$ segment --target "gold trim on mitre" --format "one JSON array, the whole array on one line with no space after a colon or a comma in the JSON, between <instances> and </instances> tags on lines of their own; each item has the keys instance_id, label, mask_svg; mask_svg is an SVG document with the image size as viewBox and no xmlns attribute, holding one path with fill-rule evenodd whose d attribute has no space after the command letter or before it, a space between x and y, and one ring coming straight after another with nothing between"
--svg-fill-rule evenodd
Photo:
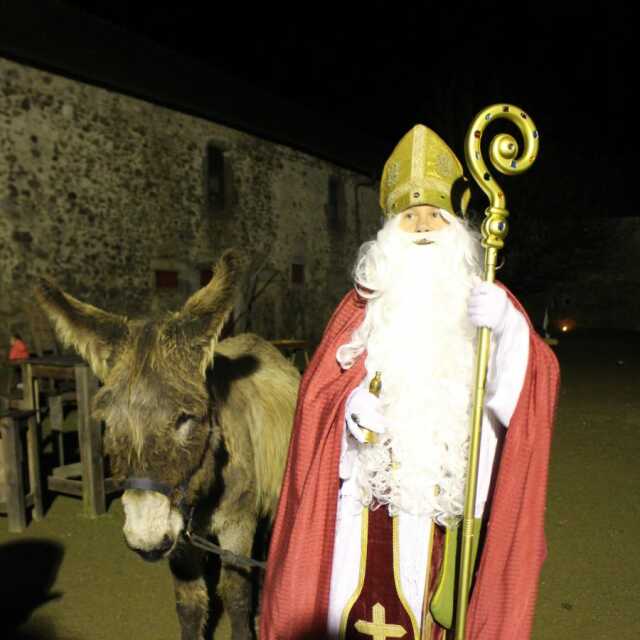
<instances>
[{"instance_id":1,"label":"gold trim on mitre","mask_svg":"<svg viewBox=\"0 0 640 640\"><path fill-rule=\"evenodd\" d=\"M434 131L418 123L399 142L385 164L381 181L380 194L380 204L386 216L390 217L413 206L428 205L443 208L451 213L464 215L470 196L470 191L463 173L463 166L448 146Z\"/></svg>"}]
</instances>

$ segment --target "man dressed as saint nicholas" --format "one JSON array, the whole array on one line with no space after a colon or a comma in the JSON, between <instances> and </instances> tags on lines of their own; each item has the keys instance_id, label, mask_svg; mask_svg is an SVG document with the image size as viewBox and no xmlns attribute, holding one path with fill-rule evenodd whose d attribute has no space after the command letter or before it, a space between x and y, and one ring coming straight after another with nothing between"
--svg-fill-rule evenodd
<instances>
[{"instance_id":1,"label":"man dressed as saint nicholas","mask_svg":"<svg viewBox=\"0 0 640 640\"><path fill-rule=\"evenodd\" d=\"M486 387L475 516L483 532L471 597L465 638L472 640L526 640L530 635L540 569L546 552L543 525L549 448L559 375L555 355L536 333L518 301L501 285L481 281L482 251L479 236L462 216L468 198L461 163L440 136L419 124L403 137L384 166L379 200L386 219L375 240L362 244L354 269L354 288L337 307L302 381L283 488L273 532L261 610L260 640L401 638L438 640L452 636L457 532L462 519L470 432L477 327L491 328L491 352Z\"/></svg>"}]
</instances>

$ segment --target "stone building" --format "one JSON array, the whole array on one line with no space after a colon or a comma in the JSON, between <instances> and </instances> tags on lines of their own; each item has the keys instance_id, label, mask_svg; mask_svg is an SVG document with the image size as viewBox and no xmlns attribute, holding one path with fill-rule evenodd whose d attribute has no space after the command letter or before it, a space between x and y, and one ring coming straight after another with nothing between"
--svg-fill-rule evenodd
<instances>
[{"instance_id":1,"label":"stone building","mask_svg":"<svg viewBox=\"0 0 640 640\"><path fill-rule=\"evenodd\" d=\"M373 235L379 223L376 185L369 177L307 153L211 121L1 58L0 62L0 344L7 344L9 327L26 330L26 312L35 280L43 275L54 279L75 296L112 311L134 315L154 309L176 308L210 277L211 264L227 246L244 250L250 265L236 312L237 329L250 329L270 338L299 338L317 342L333 307L349 286L349 272L359 244Z\"/></svg>"},{"instance_id":2,"label":"stone building","mask_svg":"<svg viewBox=\"0 0 640 640\"><path fill-rule=\"evenodd\" d=\"M358 244L372 236L379 223L376 179L396 139L384 143L284 102L211 69L199 60L188 59L60 1L23 0L9 5L0 24L0 351L6 343L9 326L26 327L25 311L34 277L50 275L75 295L112 310L132 314L176 306L207 279L211 263L225 247L236 246L246 251L250 265L237 311L237 329L249 328L271 338L306 338L315 344L333 307L349 285L349 272ZM512 221L501 278L515 291L540 327L546 309L550 309L555 333L567 322L581 328L640 329L640 273L636 256L640 243L640 219L633 208L631 182L621 169L633 163L597 150L607 131L598 126L599 137L583 134L580 148L571 145L571 122L549 122L548 96L541 90L540 100L541 154L532 171L506 184ZM461 156L465 128L473 114L468 97L478 90L476 84L440 87L435 83L433 125ZM471 204L478 224L487 198L477 189Z\"/></svg>"}]
</instances>

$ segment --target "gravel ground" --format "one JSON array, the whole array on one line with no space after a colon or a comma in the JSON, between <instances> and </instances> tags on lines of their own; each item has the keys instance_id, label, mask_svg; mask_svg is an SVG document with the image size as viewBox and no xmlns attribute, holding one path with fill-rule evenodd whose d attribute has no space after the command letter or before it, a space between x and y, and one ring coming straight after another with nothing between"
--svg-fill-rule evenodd
<instances>
[{"instance_id":1,"label":"gravel ground","mask_svg":"<svg viewBox=\"0 0 640 640\"><path fill-rule=\"evenodd\" d=\"M546 525L549 553L543 572L533 639L538 640L561 638L568 640L635 640L640 637L640 610L636 585L640 582L640 556L633 550L640 531L640 504L637 493L640 481L640 333L590 332L566 337L556 348L562 371L562 387L553 445Z\"/></svg>"},{"instance_id":2,"label":"gravel ground","mask_svg":"<svg viewBox=\"0 0 640 640\"><path fill-rule=\"evenodd\" d=\"M533 640L635 640L640 637L640 612L636 589L640 576L640 555L631 551L640 530L640 503L635 492L640 484L640 442L636 434L640 427L640 333L590 332L564 336L556 350L561 363L563 384L553 447L547 516L548 558L543 571ZM179 637L170 575L165 563L147 564L124 546L121 530L123 515L120 499L112 500L107 514L97 519L85 518L78 499L56 496L43 521L31 523L24 534L7 534L5 518L0 519L0 600L13 617L26 620L15 637L24 640L173 640ZM215 635L216 640L228 637L224 618ZM31 583L46 586L35 590L28 588ZM29 599L19 594L27 591L33 593Z\"/></svg>"}]
</instances>

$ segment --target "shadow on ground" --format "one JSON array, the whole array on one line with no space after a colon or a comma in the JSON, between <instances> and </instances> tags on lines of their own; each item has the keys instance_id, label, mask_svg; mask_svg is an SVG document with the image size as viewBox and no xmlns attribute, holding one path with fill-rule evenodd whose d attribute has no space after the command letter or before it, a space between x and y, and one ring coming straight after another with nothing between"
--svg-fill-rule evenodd
<instances>
[{"instance_id":1,"label":"shadow on ground","mask_svg":"<svg viewBox=\"0 0 640 640\"><path fill-rule=\"evenodd\" d=\"M0 546L0 565L2 569L0 580L0 637L9 640L47 640L55 637L51 628L33 628L28 632L21 632L19 628L28 621L34 611L44 604L62 597L61 593L52 591L64 556L64 547L56 542L32 539L6 543Z\"/></svg>"}]
</instances>

